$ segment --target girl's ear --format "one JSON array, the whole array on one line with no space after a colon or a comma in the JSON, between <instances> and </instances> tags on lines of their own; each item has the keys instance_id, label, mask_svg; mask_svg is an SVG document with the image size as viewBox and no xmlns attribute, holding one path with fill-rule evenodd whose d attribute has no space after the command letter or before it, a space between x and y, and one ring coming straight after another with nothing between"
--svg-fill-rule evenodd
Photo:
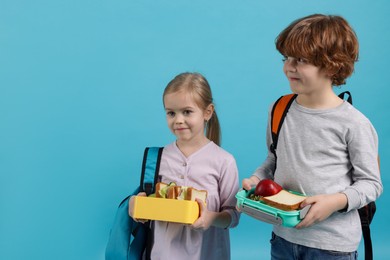
<instances>
[{"instance_id":1,"label":"girl's ear","mask_svg":"<svg viewBox=\"0 0 390 260\"><path fill-rule=\"evenodd\" d=\"M214 106L213 104L209 104L204 111L204 117L205 121L209 121L212 116L214 112Z\"/></svg>"}]
</instances>

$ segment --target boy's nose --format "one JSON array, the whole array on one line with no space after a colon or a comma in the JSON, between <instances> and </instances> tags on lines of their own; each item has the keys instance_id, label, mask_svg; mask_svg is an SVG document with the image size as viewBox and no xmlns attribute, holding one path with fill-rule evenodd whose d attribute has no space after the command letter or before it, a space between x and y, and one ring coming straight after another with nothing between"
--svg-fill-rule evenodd
<instances>
[{"instance_id":1,"label":"boy's nose","mask_svg":"<svg viewBox=\"0 0 390 260\"><path fill-rule=\"evenodd\" d=\"M290 71L296 71L297 62L296 59L287 59L284 64L284 66L285 70Z\"/></svg>"}]
</instances>

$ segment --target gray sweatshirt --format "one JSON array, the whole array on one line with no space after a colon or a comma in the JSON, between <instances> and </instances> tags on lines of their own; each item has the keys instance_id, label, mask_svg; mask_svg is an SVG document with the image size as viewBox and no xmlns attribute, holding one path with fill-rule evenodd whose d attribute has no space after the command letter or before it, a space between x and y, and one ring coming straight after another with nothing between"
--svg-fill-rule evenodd
<instances>
[{"instance_id":1,"label":"gray sweatshirt","mask_svg":"<svg viewBox=\"0 0 390 260\"><path fill-rule=\"evenodd\" d=\"M264 163L252 174L261 179L266 178L272 178L285 189L297 191L310 196L321 194L345 193L348 199L348 205L345 212L335 212L327 219L308 228L301 229L289 228L275 225L273 230L275 234L291 242L310 247L328 250L351 252L357 250L362 236L360 220L357 209L378 198L383 191L378 164L378 139L376 131L368 119L350 104L346 102L335 108L322 110L304 108L294 101L291 106L286 117L279 135L277 151L277 166L275 171L275 158L270 150ZM269 147L272 142L269 120L267 131L267 146Z\"/></svg>"}]
</instances>

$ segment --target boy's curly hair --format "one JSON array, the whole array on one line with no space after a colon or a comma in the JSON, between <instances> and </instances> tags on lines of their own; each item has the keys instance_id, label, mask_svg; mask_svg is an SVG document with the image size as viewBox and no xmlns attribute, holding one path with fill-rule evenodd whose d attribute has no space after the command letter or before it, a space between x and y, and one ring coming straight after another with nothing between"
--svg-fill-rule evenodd
<instances>
[{"instance_id":1,"label":"boy's curly hair","mask_svg":"<svg viewBox=\"0 0 390 260\"><path fill-rule=\"evenodd\" d=\"M315 14L298 19L293 22L279 34L275 41L277 50L283 55L298 58L303 58L308 60L312 64L318 67L328 75L332 80L332 84L337 86L345 84L347 78L351 75L354 70L354 63L358 60L359 46L358 40L354 31L345 19L339 16L330 15Z\"/></svg>"}]
</instances>

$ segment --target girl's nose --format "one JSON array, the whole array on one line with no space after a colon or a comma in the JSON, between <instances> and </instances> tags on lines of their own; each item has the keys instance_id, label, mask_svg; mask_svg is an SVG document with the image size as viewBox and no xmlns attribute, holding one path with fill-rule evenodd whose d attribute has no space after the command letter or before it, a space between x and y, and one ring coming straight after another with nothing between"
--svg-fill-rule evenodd
<instances>
[{"instance_id":1,"label":"girl's nose","mask_svg":"<svg viewBox=\"0 0 390 260\"><path fill-rule=\"evenodd\" d=\"M175 118L175 122L173 123L178 124L182 124L183 122L184 121L182 116L181 115L177 115Z\"/></svg>"}]
</instances>

